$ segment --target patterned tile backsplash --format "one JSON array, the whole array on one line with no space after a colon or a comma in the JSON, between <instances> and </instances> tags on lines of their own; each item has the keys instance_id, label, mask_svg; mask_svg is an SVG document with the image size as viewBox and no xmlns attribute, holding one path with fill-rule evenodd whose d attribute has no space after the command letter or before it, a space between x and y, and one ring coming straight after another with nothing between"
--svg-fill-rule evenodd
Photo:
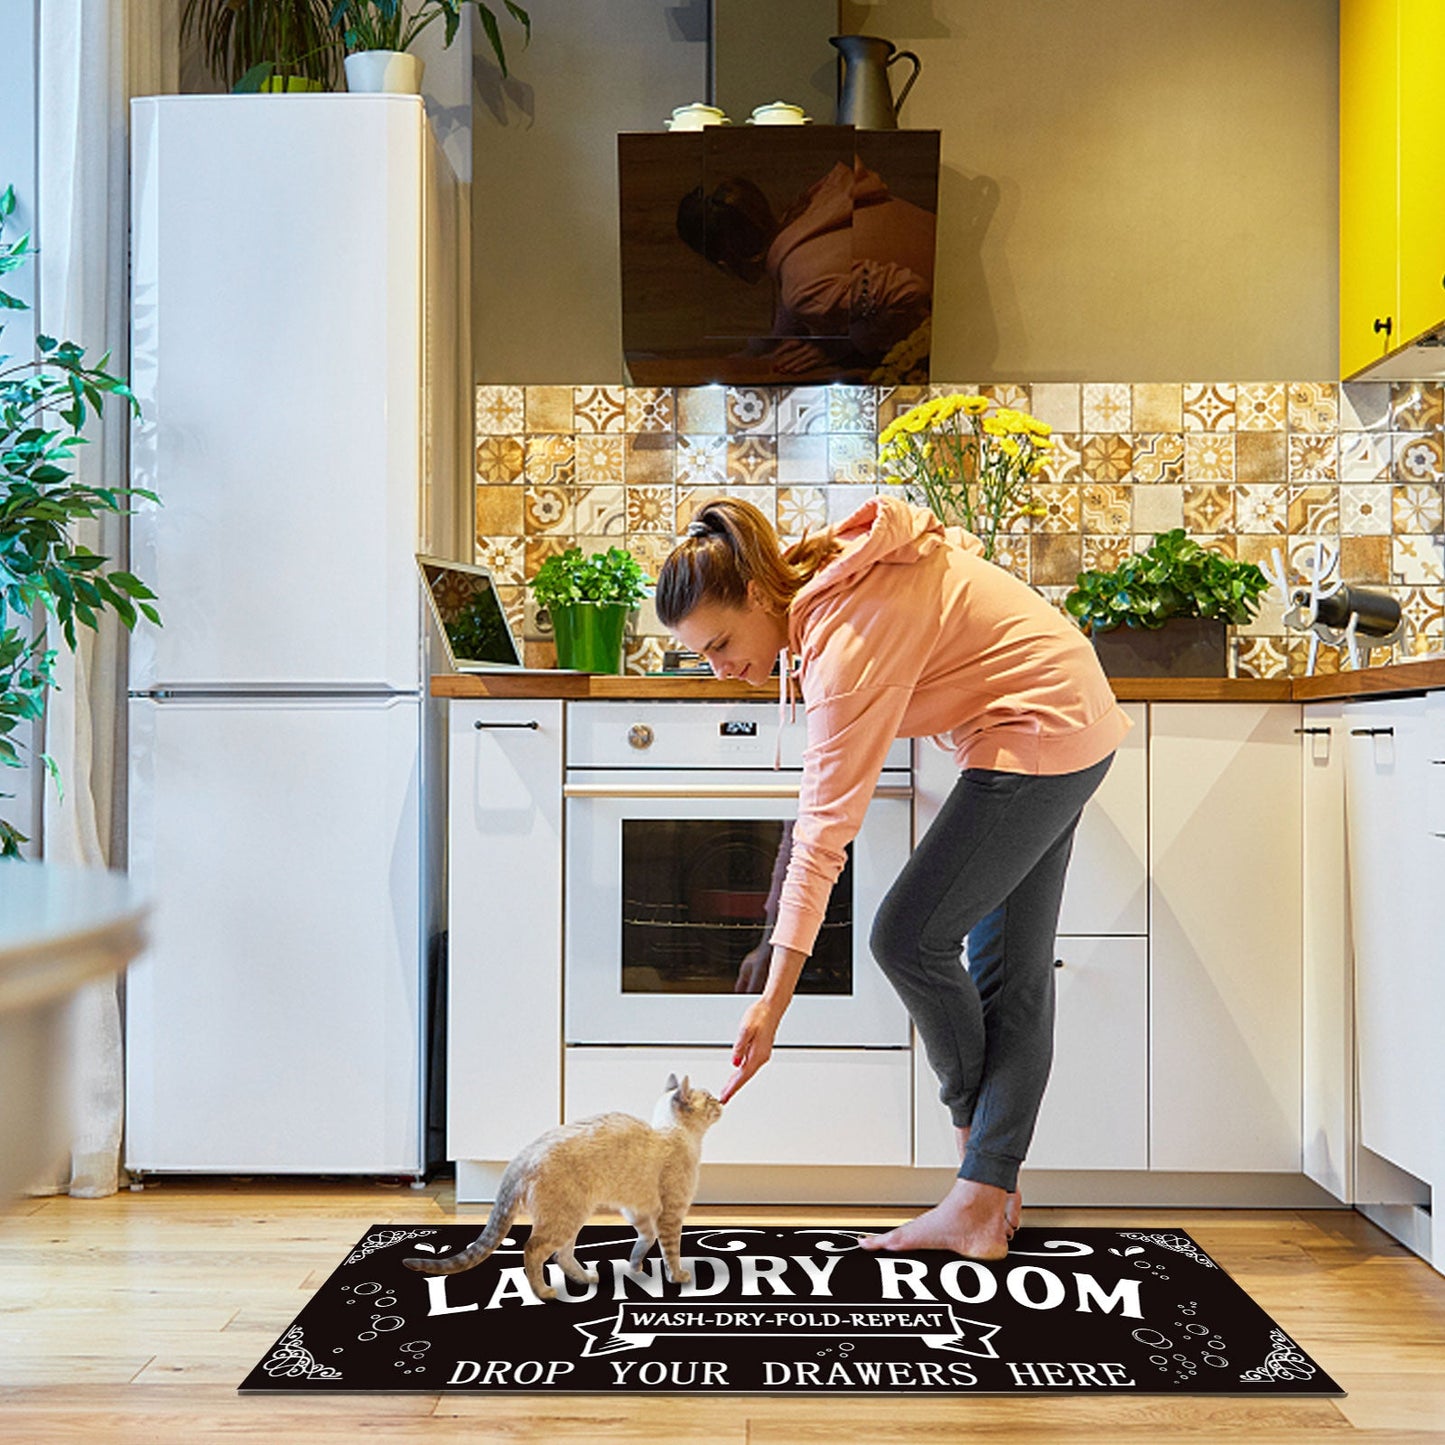
<instances>
[{"instance_id":1,"label":"patterned tile backsplash","mask_svg":"<svg viewBox=\"0 0 1445 1445\"><path fill-rule=\"evenodd\" d=\"M1425 383L1049 383L915 387L637 388L614 386L478 386L475 399L475 556L492 569L532 666L554 662L552 640L529 601L525 582L547 556L570 547L626 546L654 576L699 504L722 493L752 500L788 540L841 519L882 486L876 436L895 416L930 395L975 391L1038 416L1054 428L1056 449L1034 489L1045 516L1015 519L995 558L1060 606L1081 569L1108 567L1175 526L1223 554L1266 564L1279 548L1297 575L1319 540L1340 551L1339 574L1348 582L1388 588L1401 602L1412 629L1397 655L1439 650L1445 643L1445 496L1445 388ZM1233 667L1240 677L1304 673L1309 639L1283 628L1283 600L1271 593L1254 623L1236 630ZM668 638L645 603L626 652L629 672L658 667ZM1335 670L1336 650L1320 646L1317 671Z\"/></svg>"}]
</instances>

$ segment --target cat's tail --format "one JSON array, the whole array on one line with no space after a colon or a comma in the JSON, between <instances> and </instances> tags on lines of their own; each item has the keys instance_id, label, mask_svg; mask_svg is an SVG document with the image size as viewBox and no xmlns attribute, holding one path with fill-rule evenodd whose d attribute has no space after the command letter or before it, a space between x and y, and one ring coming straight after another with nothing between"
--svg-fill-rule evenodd
<instances>
[{"instance_id":1,"label":"cat's tail","mask_svg":"<svg viewBox=\"0 0 1445 1445\"><path fill-rule=\"evenodd\" d=\"M498 1188L498 1195L484 1230L475 1240L456 1254L439 1258L421 1257L406 1258L402 1261L407 1268L429 1275L447 1275L467 1270L482 1262L501 1243L519 1210L526 1187L525 1172L514 1164L505 1171Z\"/></svg>"}]
</instances>

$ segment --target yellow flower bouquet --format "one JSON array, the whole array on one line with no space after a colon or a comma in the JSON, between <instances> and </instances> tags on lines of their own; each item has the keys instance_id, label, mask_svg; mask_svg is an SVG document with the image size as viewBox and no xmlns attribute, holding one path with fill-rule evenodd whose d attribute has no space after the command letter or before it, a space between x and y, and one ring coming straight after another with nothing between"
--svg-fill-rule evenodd
<instances>
[{"instance_id":1,"label":"yellow flower bouquet","mask_svg":"<svg viewBox=\"0 0 1445 1445\"><path fill-rule=\"evenodd\" d=\"M886 483L903 486L911 501L928 506L945 525L959 525L981 538L985 557L993 558L1000 527L1010 515L1042 516L1046 510L1032 500L1031 479L1042 469L1052 448L1051 428L1025 412L996 405L983 396L956 393L922 402L893 420L879 436L879 453Z\"/></svg>"}]
</instances>

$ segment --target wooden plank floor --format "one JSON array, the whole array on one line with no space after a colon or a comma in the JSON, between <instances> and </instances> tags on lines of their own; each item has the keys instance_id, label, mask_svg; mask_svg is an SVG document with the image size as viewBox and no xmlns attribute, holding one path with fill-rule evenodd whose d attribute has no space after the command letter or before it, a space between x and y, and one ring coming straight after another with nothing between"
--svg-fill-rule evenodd
<instances>
[{"instance_id":1,"label":"wooden plank floor","mask_svg":"<svg viewBox=\"0 0 1445 1445\"><path fill-rule=\"evenodd\" d=\"M972 1441L1048 1442L1248 1439L1252 1445L1316 1442L1445 1442L1445 1281L1355 1213L1341 1211L1030 1210L1026 1222L1185 1228L1350 1393L1343 1399L1004 1397L582 1397L375 1394L315 1398L238 1396L236 1388L368 1224L454 1220L449 1183L418 1191L386 1184L165 1182L103 1201L25 1200L0 1221L0 1441L204 1442L214 1440L643 1441L751 1445ZM692 1214L691 1223L894 1223L907 1216L901 1210L708 1208Z\"/></svg>"}]
</instances>

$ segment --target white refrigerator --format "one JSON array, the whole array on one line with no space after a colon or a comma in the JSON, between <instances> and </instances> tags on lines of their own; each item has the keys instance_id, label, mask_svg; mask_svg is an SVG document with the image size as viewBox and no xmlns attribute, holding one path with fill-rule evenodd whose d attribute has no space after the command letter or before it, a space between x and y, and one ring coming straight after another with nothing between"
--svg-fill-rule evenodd
<instances>
[{"instance_id":1,"label":"white refrigerator","mask_svg":"<svg viewBox=\"0 0 1445 1445\"><path fill-rule=\"evenodd\" d=\"M414 554L460 555L469 529L465 258L460 255L458 188L415 96L157 96L132 103L132 378L143 412L132 447L132 482L159 494L132 518L132 567L157 591L164 627L139 624L130 651L129 869L155 904L151 948L129 971L126 1001L126 1166L136 1172L420 1174L424 1170L427 1049L444 917L444 719L427 690L431 653Z\"/></svg>"}]
</instances>

